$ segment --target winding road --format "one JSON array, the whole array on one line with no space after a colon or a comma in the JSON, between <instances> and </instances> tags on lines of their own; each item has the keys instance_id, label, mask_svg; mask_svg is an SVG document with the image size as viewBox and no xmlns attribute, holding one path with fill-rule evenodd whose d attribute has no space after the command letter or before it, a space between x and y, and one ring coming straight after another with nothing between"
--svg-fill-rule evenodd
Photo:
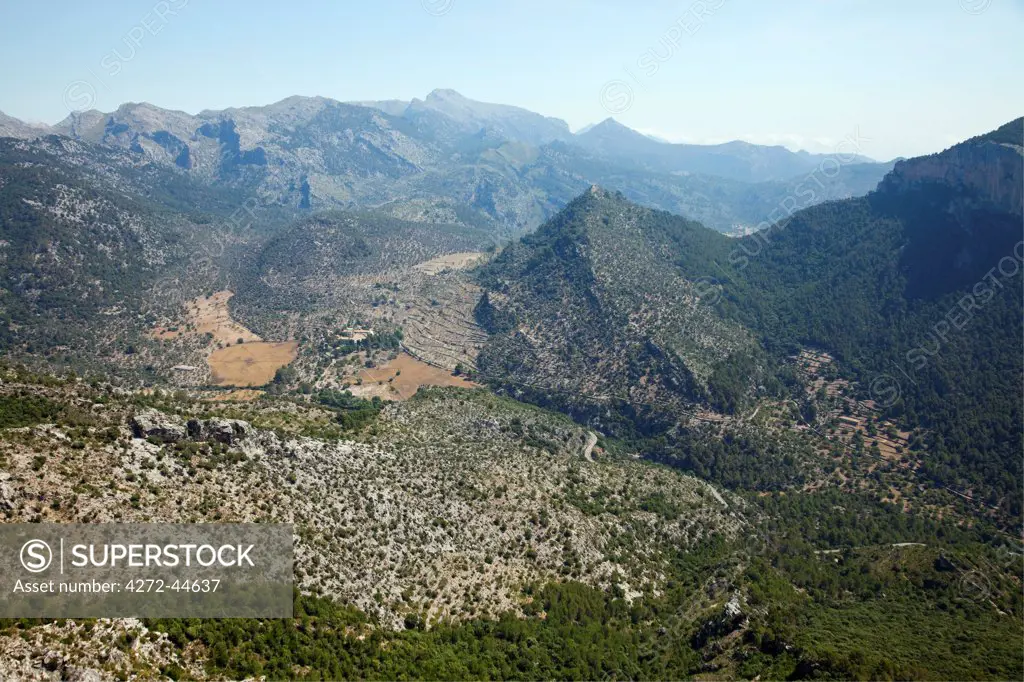
<instances>
[{"instance_id":1,"label":"winding road","mask_svg":"<svg viewBox=\"0 0 1024 682\"><path fill-rule=\"evenodd\" d=\"M587 441L582 452L583 457L588 461L593 463L592 451L597 442L598 438L597 435L592 432L588 432Z\"/></svg>"}]
</instances>

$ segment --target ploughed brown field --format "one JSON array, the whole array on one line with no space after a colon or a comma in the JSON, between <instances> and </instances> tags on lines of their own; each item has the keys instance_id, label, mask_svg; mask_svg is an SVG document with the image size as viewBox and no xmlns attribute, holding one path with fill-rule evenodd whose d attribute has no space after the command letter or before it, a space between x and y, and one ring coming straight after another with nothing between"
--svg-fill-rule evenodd
<instances>
[{"instance_id":1,"label":"ploughed brown field","mask_svg":"<svg viewBox=\"0 0 1024 682\"><path fill-rule=\"evenodd\" d=\"M240 337L247 342L262 340L259 336L231 318L227 302L235 295L229 290L223 290L215 293L208 297L200 297L186 304L187 321L193 325L194 329L190 334L199 335L210 333L214 340L224 343L235 343ZM166 327L158 327L152 332L155 338L172 339L187 333L182 329L184 323L173 331Z\"/></svg>"},{"instance_id":2,"label":"ploughed brown field","mask_svg":"<svg viewBox=\"0 0 1024 682\"><path fill-rule=\"evenodd\" d=\"M233 345L213 351L207 359L216 385L247 387L264 385L273 379L277 370L293 361L296 357L298 344L293 340L283 342L255 342Z\"/></svg>"},{"instance_id":3,"label":"ploughed brown field","mask_svg":"<svg viewBox=\"0 0 1024 682\"><path fill-rule=\"evenodd\" d=\"M297 341L265 342L261 337L231 318L228 302L234 294L228 289L206 296L202 296L186 304L186 321L175 325L162 325L153 330L152 337L169 341L181 337L193 337L210 334L212 344L225 345L212 351L206 360L211 370L213 384L243 388L264 385L273 379L277 370L293 361L297 354ZM259 396L259 392L236 391L231 394L212 396L212 400L253 400Z\"/></svg>"},{"instance_id":4,"label":"ploughed brown field","mask_svg":"<svg viewBox=\"0 0 1024 682\"><path fill-rule=\"evenodd\" d=\"M454 376L447 371L429 365L405 353L401 353L393 360L377 368L360 370L357 376L363 381L362 385L350 386L353 395L369 398L375 396L390 400L405 400L414 395L420 386L453 386L467 388L473 388L479 385L462 377Z\"/></svg>"}]
</instances>

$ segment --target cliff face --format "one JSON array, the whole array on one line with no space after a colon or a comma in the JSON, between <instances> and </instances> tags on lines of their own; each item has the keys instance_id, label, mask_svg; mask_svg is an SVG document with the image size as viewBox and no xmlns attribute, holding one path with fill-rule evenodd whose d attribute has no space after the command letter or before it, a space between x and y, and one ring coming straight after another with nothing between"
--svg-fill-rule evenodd
<instances>
[{"instance_id":1,"label":"cliff face","mask_svg":"<svg viewBox=\"0 0 1024 682\"><path fill-rule=\"evenodd\" d=\"M879 189L883 191L900 191L921 183L936 182L948 185L959 190L965 190L982 204L1001 211L1021 215L1024 210L1024 148L1019 144L984 140L977 142L969 141L933 155L900 161L881 183Z\"/></svg>"},{"instance_id":2,"label":"cliff face","mask_svg":"<svg viewBox=\"0 0 1024 682\"><path fill-rule=\"evenodd\" d=\"M906 279L905 295L912 300L928 300L971 286L1011 253L1016 253L1021 235L1021 220L1024 210L1024 119L1017 119L991 132L956 145L937 154L900 161L880 184L874 198L881 210L901 222L904 242L900 256L901 270Z\"/></svg>"}]
</instances>

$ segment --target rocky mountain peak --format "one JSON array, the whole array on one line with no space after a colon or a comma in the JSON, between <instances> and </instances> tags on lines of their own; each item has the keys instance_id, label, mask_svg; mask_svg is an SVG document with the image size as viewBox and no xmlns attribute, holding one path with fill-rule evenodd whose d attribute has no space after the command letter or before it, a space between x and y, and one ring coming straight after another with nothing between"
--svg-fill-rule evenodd
<instances>
[{"instance_id":1,"label":"rocky mountain peak","mask_svg":"<svg viewBox=\"0 0 1024 682\"><path fill-rule=\"evenodd\" d=\"M608 117L598 123L592 125L580 131L579 135L603 136L610 135L625 135L648 139L647 137L623 124L618 121L613 117Z\"/></svg>"},{"instance_id":2,"label":"rocky mountain peak","mask_svg":"<svg viewBox=\"0 0 1024 682\"><path fill-rule=\"evenodd\" d=\"M468 101L465 97L455 90L446 88L438 88L430 92L426 97L426 101Z\"/></svg>"}]
</instances>

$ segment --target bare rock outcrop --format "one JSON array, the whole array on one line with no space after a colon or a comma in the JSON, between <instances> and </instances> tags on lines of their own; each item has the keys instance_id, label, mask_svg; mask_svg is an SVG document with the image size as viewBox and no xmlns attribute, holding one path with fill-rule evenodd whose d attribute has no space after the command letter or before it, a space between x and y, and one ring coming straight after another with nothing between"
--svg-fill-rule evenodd
<instances>
[{"instance_id":1,"label":"bare rock outcrop","mask_svg":"<svg viewBox=\"0 0 1024 682\"><path fill-rule=\"evenodd\" d=\"M174 415L169 415L154 409L145 409L132 416L130 423L133 434L136 438L152 438L162 442L173 443L189 439L195 441L211 441L232 445L252 432L252 426L247 422L235 419L212 418L205 420L192 419L187 422Z\"/></svg>"},{"instance_id":2,"label":"bare rock outcrop","mask_svg":"<svg viewBox=\"0 0 1024 682\"><path fill-rule=\"evenodd\" d=\"M168 415L155 409L145 409L134 414L130 421L130 426L135 437L148 439L152 438L164 442L178 442L187 438L187 430L183 420L172 415Z\"/></svg>"},{"instance_id":3,"label":"bare rock outcrop","mask_svg":"<svg viewBox=\"0 0 1024 682\"><path fill-rule=\"evenodd\" d=\"M203 440L214 441L230 445L242 439L252 431L250 424L242 420L214 418L202 421L195 419L189 420L187 427L189 437L195 440Z\"/></svg>"},{"instance_id":4,"label":"bare rock outcrop","mask_svg":"<svg viewBox=\"0 0 1024 682\"><path fill-rule=\"evenodd\" d=\"M6 472L0 472L0 511L6 511L14 508L16 493L13 487L8 482L10 474Z\"/></svg>"}]
</instances>

